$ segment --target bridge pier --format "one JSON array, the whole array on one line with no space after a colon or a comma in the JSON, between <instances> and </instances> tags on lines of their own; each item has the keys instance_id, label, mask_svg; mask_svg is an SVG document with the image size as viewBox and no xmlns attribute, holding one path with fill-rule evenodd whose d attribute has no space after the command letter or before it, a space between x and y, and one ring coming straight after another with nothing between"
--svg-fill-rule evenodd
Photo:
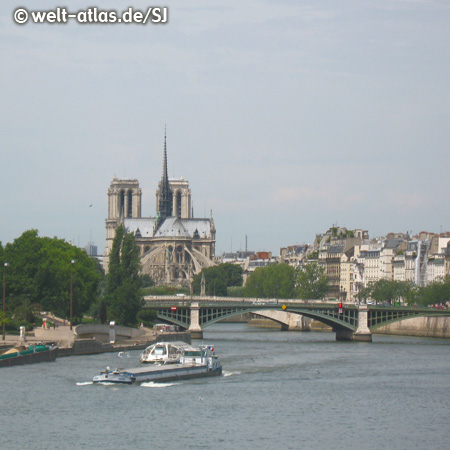
<instances>
[{"instance_id":1,"label":"bridge pier","mask_svg":"<svg viewBox=\"0 0 450 450\"><path fill-rule=\"evenodd\" d=\"M358 327L356 331L353 336L353 340L360 341L372 342L372 334L368 326L368 308L367 304L362 304L364 305L359 305L358 310Z\"/></svg>"},{"instance_id":2,"label":"bridge pier","mask_svg":"<svg viewBox=\"0 0 450 450\"><path fill-rule=\"evenodd\" d=\"M191 304L190 313L190 325L187 331L191 333L191 338L196 339L202 339L203 337L203 331L200 326L200 322L199 317L200 307L198 302L196 302Z\"/></svg>"},{"instance_id":3,"label":"bridge pier","mask_svg":"<svg viewBox=\"0 0 450 450\"><path fill-rule=\"evenodd\" d=\"M372 342L372 337L371 333L367 334L359 334L356 332L352 332L351 330L345 329L334 329L333 331L335 332L336 336L336 341L355 341L368 342Z\"/></svg>"},{"instance_id":4,"label":"bridge pier","mask_svg":"<svg viewBox=\"0 0 450 450\"><path fill-rule=\"evenodd\" d=\"M368 326L368 305L360 305L358 308L358 329L354 332L348 329L342 329L344 328L336 329L338 328L332 330L336 332L336 341L353 341L372 342L372 334Z\"/></svg>"}]
</instances>

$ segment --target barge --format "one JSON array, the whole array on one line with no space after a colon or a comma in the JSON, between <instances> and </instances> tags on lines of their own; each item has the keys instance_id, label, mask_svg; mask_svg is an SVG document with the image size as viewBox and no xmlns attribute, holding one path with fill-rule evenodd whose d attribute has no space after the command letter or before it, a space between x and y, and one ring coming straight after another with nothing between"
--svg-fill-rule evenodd
<instances>
[{"instance_id":1,"label":"barge","mask_svg":"<svg viewBox=\"0 0 450 450\"><path fill-rule=\"evenodd\" d=\"M50 362L55 361L58 350L56 346L38 345L31 345L27 346L20 346L12 348L0 354L0 367L8 367L17 365L30 364L42 362Z\"/></svg>"},{"instance_id":2,"label":"barge","mask_svg":"<svg viewBox=\"0 0 450 450\"><path fill-rule=\"evenodd\" d=\"M178 363L158 365L153 364L135 368L124 369L120 368L111 370L109 367L93 378L93 383L96 384L100 383L127 384L155 381L159 382L174 381L193 378L215 376L221 375L222 371L222 367L218 358L214 353L214 347L202 346L198 348L191 347L183 350L182 354Z\"/></svg>"}]
</instances>

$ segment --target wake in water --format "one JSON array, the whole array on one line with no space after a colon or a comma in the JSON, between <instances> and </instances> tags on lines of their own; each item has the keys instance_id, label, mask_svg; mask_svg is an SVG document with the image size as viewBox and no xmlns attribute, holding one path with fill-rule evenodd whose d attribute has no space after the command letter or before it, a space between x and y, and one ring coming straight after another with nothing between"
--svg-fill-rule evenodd
<instances>
[{"instance_id":1,"label":"wake in water","mask_svg":"<svg viewBox=\"0 0 450 450\"><path fill-rule=\"evenodd\" d=\"M77 382L76 385L79 386L91 385L94 383L91 381L89 382Z\"/></svg>"},{"instance_id":2,"label":"wake in water","mask_svg":"<svg viewBox=\"0 0 450 450\"><path fill-rule=\"evenodd\" d=\"M241 373L240 371L232 372L227 371L223 371L223 376L226 377L237 375L240 375Z\"/></svg>"},{"instance_id":3,"label":"wake in water","mask_svg":"<svg viewBox=\"0 0 450 450\"><path fill-rule=\"evenodd\" d=\"M180 384L181 383L164 383L148 382L144 382L140 384L141 387L160 388L164 388Z\"/></svg>"}]
</instances>

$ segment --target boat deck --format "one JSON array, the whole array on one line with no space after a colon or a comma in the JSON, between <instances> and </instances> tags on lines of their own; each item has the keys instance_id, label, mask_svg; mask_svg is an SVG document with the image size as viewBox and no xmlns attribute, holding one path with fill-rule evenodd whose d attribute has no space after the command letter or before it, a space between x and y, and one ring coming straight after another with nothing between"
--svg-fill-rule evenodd
<instances>
[{"instance_id":1,"label":"boat deck","mask_svg":"<svg viewBox=\"0 0 450 450\"><path fill-rule=\"evenodd\" d=\"M151 373L156 373L160 372L165 373L172 371L178 371L181 369L199 368L206 367L206 364L199 364L175 363L177 364L163 365L146 365L145 367L141 367L124 369L118 369L119 372L124 372L135 375L141 375Z\"/></svg>"}]
</instances>

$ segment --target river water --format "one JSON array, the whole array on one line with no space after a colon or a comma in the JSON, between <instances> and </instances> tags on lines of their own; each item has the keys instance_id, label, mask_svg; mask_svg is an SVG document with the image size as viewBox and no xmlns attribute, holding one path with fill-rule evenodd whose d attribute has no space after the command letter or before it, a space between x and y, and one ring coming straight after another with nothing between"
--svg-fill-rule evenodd
<instances>
[{"instance_id":1,"label":"river water","mask_svg":"<svg viewBox=\"0 0 450 450\"><path fill-rule=\"evenodd\" d=\"M374 336L373 343L336 342L332 333L283 332L270 329L249 327L243 324L217 324L204 330L204 343L213 344L224 368L224 376L163 384L145 383L139 386L92 385L91 380L105 366L136 367L140 353L134 350L121 360L116 353L60 358L54 362L0 369L0 449L176 449L428 449L450 449L449 412L450 388L450 341L412 337Z\"/></svg>"}]
</instances>

